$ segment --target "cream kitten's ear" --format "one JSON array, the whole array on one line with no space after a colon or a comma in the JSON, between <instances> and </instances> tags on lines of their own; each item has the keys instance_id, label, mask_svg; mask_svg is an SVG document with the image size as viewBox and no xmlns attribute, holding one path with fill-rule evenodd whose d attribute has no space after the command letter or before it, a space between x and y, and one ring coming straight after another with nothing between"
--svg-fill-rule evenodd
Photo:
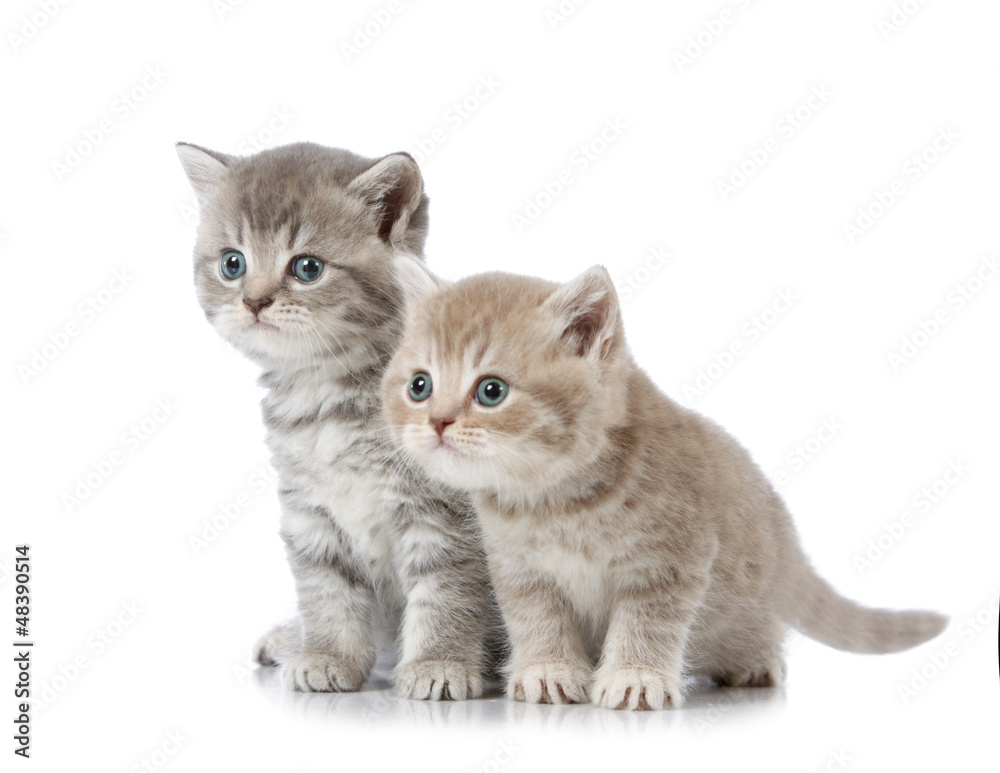
<instances>
[{"instance_id":1,"label":"cream kitten's ear","mask_svg":"<svg viewBox=\"0 0 1000 773\"><path fill-rule=\"evenodd\" d=\"M204 200L210 192L215 189L226 174L234 157L213 151L188 143L178 142L176 146L177 152L185 172L200 202Z\"/></svg>"},{"instance_id":2,"label":"cream kitten's ear","mask_svg":"<svg viewBox=\"0 0 1000 773\"><path fill-rule=\"evenodd\" d=\"M377 211L379 236L391 243L400 241L409 224L410 217L420 204L423 193L423 183L421 174L415 161L409 154L400 152L384 157L368 170L357 177L348 186L348 191L359 196Z\"/></svg>"},{"instance_id":3,"label":"cream kitten's ear","mask_svg":"<svg viewBox=\"0 0 1000 773\"><path fill-rule=\"evenodd\" d=\"M619 302L613 281L604 266L593 266L575 279L557 289L544 303L542 307L553 315L562 328L561 340L570 344L578 356L605 359L612 352L614 340L621 327Z\"/></svg>"},{"instance_id":4,"label":"cream kitten's ear","mask_svg":"<svg viewBox=\"0 0 1000 773\"><path fill-rule=\"evenodd\" d=\"M419 258L408 253L400 253L394 258L392 266L395 278L403 293L405 307L408 314L425 300L447 286L447 283L430 272Z\"/></svg>"}]
</instances>

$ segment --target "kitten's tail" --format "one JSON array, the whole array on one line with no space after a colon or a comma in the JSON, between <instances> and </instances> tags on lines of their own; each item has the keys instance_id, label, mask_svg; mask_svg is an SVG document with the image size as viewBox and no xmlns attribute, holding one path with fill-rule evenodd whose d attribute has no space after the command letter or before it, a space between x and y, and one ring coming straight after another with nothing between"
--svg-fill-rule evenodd
<instances>
[{"instance_id":1,"label":"kitten's tail","mask_svg":"<svg viewBox=\"0 0 1000 773\"><path fill-rule=\"evenodd\" d=\"M918 645L933 638L942 632L948 623L948 617L935 612L910 610L898 611L867 608L840 595L804 561L789 585L784 612L785 621L809 637L838 649L859 653L881 654L901 651Z\"/></svg>"}]
</instances>

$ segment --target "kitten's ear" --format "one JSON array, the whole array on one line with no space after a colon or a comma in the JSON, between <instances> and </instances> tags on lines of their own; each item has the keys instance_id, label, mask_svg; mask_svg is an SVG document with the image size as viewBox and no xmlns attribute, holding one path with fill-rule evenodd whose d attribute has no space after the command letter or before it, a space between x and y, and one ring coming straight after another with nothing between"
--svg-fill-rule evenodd
<instances>
[{"instance_id":1,"label":"kitten's ear","mask_svg":"<svg viewBox=\"0 0 1000 773\"><path fill-rule=\"evenodd\" d=\"M613 281L604 266L594 266L570 282L558 288L543 304L542 308L552 315L561 327L561 340L571 346L578 356L605 360L610 354L620 327L620 307Z\"/></svg>"},{"instance_id":2,"label":"kitten's ear","mask_svg":"<svg viewBox=\"0 0 1000 773\"><path fill-rule=\"evenodd\" d=\"M406 312L411 312L418 305L445 287L447 283L430 272L419 258L409 253L400 253L393 259L392 268L396 281L402 291Z\"/></svg>"},{"instance_id":3,"label":"kitten's ear","mask_svg":"<svg viewBox=\"0 0 1000 773\"><path fill-rule=\"evenodd\" d=\"M176 146L177 152L185 172L200 202L204 200L210 192L215 189L226 174L234 157L213 151L188 143L178 142Z\"/></svg>"},{"instance_id":4,"label":"kitten's ear","mask_svg":"<svg viewBox=\"0 0 1000 773\"><path fill-rule=\"evenodd\" d=\"M420 205L423 194L423 184L422 177L416 162L409 154L401 152L384 157L368 170L357 177L348 185L348 190L361 198L376 211L379 237L391 243L400 242L407 228L411 217Z\"/></svg>"}]
</instances>

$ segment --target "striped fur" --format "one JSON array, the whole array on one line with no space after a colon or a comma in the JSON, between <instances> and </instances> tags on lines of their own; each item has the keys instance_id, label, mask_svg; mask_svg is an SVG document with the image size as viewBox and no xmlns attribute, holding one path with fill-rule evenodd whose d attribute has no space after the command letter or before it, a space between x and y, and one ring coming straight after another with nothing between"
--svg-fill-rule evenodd
<instances>
[{"instance_id":1,"label":"striped fur","mask_svg":"<svg viewBox=\"0 0 1000 773\"><path fill-rule=\"evenodd\" d=\"M469 698L481 694L484 672L494 654L498 620L476 523L467 497L425 476L393 450L381 416L379 381L401 331L401 290L389 267L395 255L420 256L427 231L427 200L416 164L405 153L369 160L345 151L303 143L238 158L183 144L177 149L200 202L201 218L194 254L196 293L209 321L228 342L263 368L259 383L267 390L262 406L267 442L280 477L281 531L298 594L299 618L266 634L257 648L261 664L280 664L287 687L303 691L359 690L372 669L380 641L388 634L399 652L395 686L401 695L420 699ZM315 283L298 282L289 271L292 259L303 254L321 258L326 266ZM246 257L247 273L234 281L222 277L219 266L222 253L235 248ZM243 301L251 298L271 301L255 315Z\"/></svg>"},{"instance_id":2,"label":"striped fur","mask_svg":"<svg viewBox=\"0 0 1000 773\"><path fill-rule=\"evenodd\" d=\"M840 597L810 568L783 502L745 451L717 425L667 398L636 365L627 350L617 297L608 273L598 266L567 285L502 274L476 276L440 290L424 282L401 345L383 380L384 411L397 443L434 478L471 492L483 530L490 570L511 640L507 694L517 700L560 703L590 700L609 709L662 709L680 705L685 674L701 673L730 686L772 686L784 679L783 639L789 624L834 647L861 652L890 652L917 645L939 633L947 620L935 613L868 610ZM498 376L511 386L508 396L493 408L473 399L479 379ZM417 403L407 397L406 384L416 372L430 375L430 397ZM412 275L413 266L401 262L400 271Z\"/></svg>"}]
</instances>

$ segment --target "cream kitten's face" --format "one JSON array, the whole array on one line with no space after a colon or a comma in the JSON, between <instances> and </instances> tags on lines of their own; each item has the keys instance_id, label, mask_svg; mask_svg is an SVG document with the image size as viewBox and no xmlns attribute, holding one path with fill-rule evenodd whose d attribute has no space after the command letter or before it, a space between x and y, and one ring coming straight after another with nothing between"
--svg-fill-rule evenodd
<instances>
[{"instance_id":1,"label":"cream kitten's face","mask_svg":"<svg viewBox=\"0 0 1000 773\"><path fill-rule=\"evenodd\" d=\"M463 280L422 301L409 322L402 343L383 380L384 412L396 443L435 479L463 489L501 491L512 496L536 494L542 488L577 472L597 448L604 431L620 414L621 407L614 394L620 385L617 350L623 348L611 282L589 271L586 290L592 296L596 278L604 316L587 316L586 309L570 308L573 288L524 277L492 273Z\"/></svg>"},{"instance_id":2,"label":"cream kitten's face","mask_svg":"<svg viewBox=\"0 0 1000 773\"><path fill-rule=\"evenodd\" d=\"M423 198L419 171L409 157L399 153L376 162L334 149L304 143L270 150L247 158L232 157L187 145L178 146L182 161L199 199L201 215L195 251L195 280L198 299L211 325L240 352L267 367L312 365L325 358L353 368L370 355L372 338L390 339L397 329L401 299L388 267L395 252L422 248L425 215L413 217Z\"/></svg>"}]
</instances>

